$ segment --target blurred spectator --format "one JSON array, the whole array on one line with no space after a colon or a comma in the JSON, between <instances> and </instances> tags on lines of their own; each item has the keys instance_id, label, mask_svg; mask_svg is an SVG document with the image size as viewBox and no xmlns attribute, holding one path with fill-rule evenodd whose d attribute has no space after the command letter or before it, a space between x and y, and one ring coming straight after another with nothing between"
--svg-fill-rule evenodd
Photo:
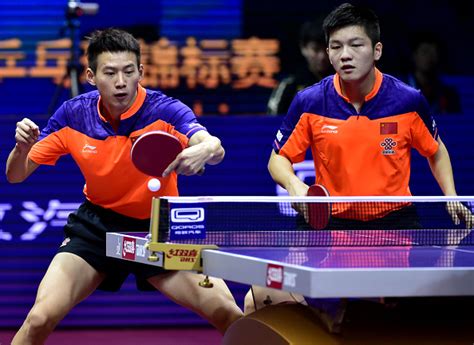
<instances>
[{"instance_id":1,"label":"blurred spectator","mask_svg":"<svg viewBox=\"0 0 474 345\"><path fill-rule=\"evenodd\" d=\"M405 82L411 86L421 91L428 101L433 114L452 113L460 113L461 109L459 96L456 89L445 84L442 79L441 70L441 58L442 50L440 40L434 34L428 33L420 33L414 37L412 49L412 55L413 71L407 75Z\"/></svg>"},{"instance_id":2,"label":"blurred spectator","mask_svg":"<svg viewBox=\"0 0 474 345\"><path fill-rule=\"evenodd\" d=\"M273 115L286 114L290 104L297 92L320 81L320 80L334 72L330 64L326 50L326 44L324 34L322 30L321 21L315 20L303 24L300 30L299 43L301 55L306 59L306 64L297 68L296 73L290 75L282 80L273 91L267 105L267 110L268 114Z\"/></svg>"}]
</instances>

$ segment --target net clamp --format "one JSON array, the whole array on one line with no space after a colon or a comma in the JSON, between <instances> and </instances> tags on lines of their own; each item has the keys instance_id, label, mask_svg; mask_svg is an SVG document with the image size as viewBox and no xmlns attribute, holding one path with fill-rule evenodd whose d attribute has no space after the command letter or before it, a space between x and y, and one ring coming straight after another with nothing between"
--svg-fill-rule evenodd
<instances>
[{"instance_id":1,"label":"net clamp","mask_svg":"<svg viewBox=\"0 0 474 345\"><path fill-rule=\"evenodd\" d=\"M159 252L163 253L163 259L162 268L169 270L188 270L200 272L203 270L201 257L203 249L218 249L217 245L207 245L187 244L171 243L147 242L147 248L150 252L148 259L149 261L156 262L159 256L155 254Z\"/></svg>"}]
</instances>

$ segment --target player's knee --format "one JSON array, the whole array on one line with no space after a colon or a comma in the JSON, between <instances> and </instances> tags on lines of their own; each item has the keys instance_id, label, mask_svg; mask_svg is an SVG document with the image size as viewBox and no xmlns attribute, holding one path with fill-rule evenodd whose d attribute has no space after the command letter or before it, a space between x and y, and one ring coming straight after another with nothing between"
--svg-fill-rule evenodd
<instances>
[{"instance_id":1,"label":"player's knee","mask_svg":"<svg viewBox=\"0 0 474 345\"><path fill-rule=\"evenodd\" d=\"M210 323L214 325L223 335L229 327L236 321L243 317L243 314L239 307L235 304L230 305L226 308L218 308L214 310L212 314L209 318Z\"/></svg>"},{"instance_id":2,"label":"player's knee","mask_svg":"<svg viewBox=\"0 0 474 345\"><path fill-rule=\"evenodd\" d=\"M208 320L223 334L231 324L241 318L243 314L240 308L237 304L232 294L228 293L221 293L214 296L212 301L208 301L204 306L201 306L201 310L205 312ZM209 309L205 306L214 306Z\"/></svg>"},{"instance_id":3,"label":"player's knee","mask_svg":"<svg viewBox=\"0 0 474 345\"><path fill-rule=\"evenodd\" d=\"M42 335L50 333L55 327L55 322L47 317L46 315L34 309L28 314L28 315L25 321L24 326L26 327L26 331L29 338L34 339L41 338Z\"/></svg>"}]
</instances>

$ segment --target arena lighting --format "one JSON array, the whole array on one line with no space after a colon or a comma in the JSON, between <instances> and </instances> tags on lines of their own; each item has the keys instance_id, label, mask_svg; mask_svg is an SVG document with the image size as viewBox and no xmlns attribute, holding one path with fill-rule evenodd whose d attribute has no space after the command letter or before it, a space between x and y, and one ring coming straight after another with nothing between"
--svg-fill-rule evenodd
<instances>
[{"instance_id":1,"label":"arena lighting","mask_svg":"<svg viewBox=\"0 0 474 345\"><path fill-rule=\"evenodd\" d=\"M85 15L96 15L99 9L99 4L97 3L83 3L79 1L70 0L68 3L66 11L68 17L79 17Z\"/></svg>"}]
</instances>

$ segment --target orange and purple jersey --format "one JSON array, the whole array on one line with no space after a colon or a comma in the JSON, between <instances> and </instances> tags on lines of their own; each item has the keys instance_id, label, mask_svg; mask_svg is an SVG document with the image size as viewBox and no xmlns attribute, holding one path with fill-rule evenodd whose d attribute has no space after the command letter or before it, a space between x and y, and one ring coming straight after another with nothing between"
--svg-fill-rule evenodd
<instances>
[{"instance_id":1,"label":"orange and purple jersey","mask_svg":"<svg viewBox=\"0 0 474 345\"><path fill-rule=\"evenodd\" d=\"M331 76L314 85L299 92L294 99L273 143L274 151L295 163L303 161L307 150L311 148L316 174L316 183L326 186L331 196L411 196L409 188L411 149L415 148L422 156L429 157L436 153L438 148L436 124L429 112L427 102L420 92L410 87L393 77L382 73L376 69L376 79L373 89L366 97L359 113L342 93L338 74ZM404 205L388 204L372 214L356 215L347 207L333 207L333 214L345 218L357 218L365 220L379 217Z\"/></svg>"},{"instance_id":2,"label":"orange and purple jersey","mask_svg":"<svg viewBox=\"0 0 474 345\"><path fill-rule=\"evenodd\" d=\"M116 132L101 114L99 107L100 95L95 91L80 95L64 103L49 120L47 126L41 131L40 139L33 147L28 157L37 164L55 165L60 156L70 153L78 165L85 179L84 193L87 199L93 203L127 216L142 219L150 218L151 201L153 196L178 196L177 175L173 171L167 178L161 178L161 189L156 192L150 191L147 186L150 177L137 170L131 160L130 152L133 140L143 133L155 130L165 131L176 136L185 148L188 144L189 138L198 131L206 129L198 123L192 111L182 103L157 91L151 91L139 86L135 102L125 113L121 114L121 121Z\"/></svg>"}]
</instances>

